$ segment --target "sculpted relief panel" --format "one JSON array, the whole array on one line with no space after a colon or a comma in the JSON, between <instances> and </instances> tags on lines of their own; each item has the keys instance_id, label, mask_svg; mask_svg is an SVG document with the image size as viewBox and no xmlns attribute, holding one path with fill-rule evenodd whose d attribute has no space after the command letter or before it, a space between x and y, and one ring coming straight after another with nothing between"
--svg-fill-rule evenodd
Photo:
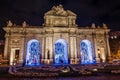
<instances>
[{"instance_id":1,"label":"sculpted relief panel","mask_svg":"<svg viewBox=\"0 0 120 80\"><path fill-rule=\"evenodd\" d=\"M64 18L56 18L55 21L54 25L56 26L60 25L58 26L67 26L68 24L66 19Z\"/></svg>"}]
</instances>

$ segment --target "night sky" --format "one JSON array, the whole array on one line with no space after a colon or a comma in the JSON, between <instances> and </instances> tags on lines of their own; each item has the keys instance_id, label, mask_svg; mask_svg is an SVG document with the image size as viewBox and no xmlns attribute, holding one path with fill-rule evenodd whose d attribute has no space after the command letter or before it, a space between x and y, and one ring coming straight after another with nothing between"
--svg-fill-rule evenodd
<instances>
[{"instance_id":1,"label":"night sky","mask_svg":"<svg viewBox=\"0 0 120 80\"><path fill-rule=\"evenodd\" d=\"M10 20L14 23L18 25L21 25L22 22L25 21L30 25L38 26L42 25L43 21L43 19L44 13L51 9L52 6L62 4L65 10L70 10L77 14L77 19L76 23L80 26L91 26L92 23L95 23L98 27L98 25L102 25L102 23L103 23L107 24L108 28L109 28L113 31L120 31L120 27L119 29L120 23L120 0L0 0L0 32L3 33L5 32L2 29L2 27L6 26L6 22L9 20ZM4 36L3 34L2 36Z\"/></svg>"}]
</instances>

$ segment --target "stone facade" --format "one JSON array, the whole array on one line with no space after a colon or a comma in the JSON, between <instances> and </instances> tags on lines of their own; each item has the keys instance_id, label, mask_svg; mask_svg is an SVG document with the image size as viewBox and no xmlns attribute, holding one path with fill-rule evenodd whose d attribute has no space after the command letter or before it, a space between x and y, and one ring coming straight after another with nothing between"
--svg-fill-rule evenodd
<instances>
[{"instance_id":1,"label":"stone facade","mask_svg":"<svg viewBox=\"0 0 120 80\"><path fill-rule=\"evenodd\" d=\"M55 44L60 38L61 42L62 40L66 42L67 46L65 49L67 49L68 61L68 64L80 64L81 62L81 55L85 53L81 51L81 42L84 40L86 40L91 43L92 51L91 57L98 63L100 62L104 62L108 61L110 56L111 56L110 51L108 37L108 32L110 31L104 23L102 27L96 27L95 24L92 24L91 27L78 27L76 23L75 24L76 18L76 14L72 12L69 10L64 10L61 4L58 6L54 6L51 10L46 13L45 12L44 20L44 24L41 26L30 26L25 22L23 22L22 26L11 25L13 24L11 23L13 22L9 21L7 27L3 27L6 32L5 39L6 37L5 43L4 54L4 58L10 61L10 65L13 65L14 61L18 60L16 61L19 63L23 63L27 61L26 59L28 43L29 41L34 39L38 41L39 41L40 45L39 49L40 49L39 63L42 64L54 64L55 62Z\"/></svg>"}]
</instances>

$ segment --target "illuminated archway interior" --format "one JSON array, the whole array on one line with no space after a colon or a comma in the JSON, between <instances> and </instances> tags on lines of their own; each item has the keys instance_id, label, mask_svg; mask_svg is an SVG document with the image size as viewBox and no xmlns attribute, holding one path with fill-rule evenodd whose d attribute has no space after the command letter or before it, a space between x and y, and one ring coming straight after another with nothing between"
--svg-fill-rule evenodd
<instances>
[{"instance_id":1,"label":"illuminated archway interior","mask_svg":"<svg viewBox=\"0 0 120 80\"><path fill-rule=\"evenodd\" d=\"M38 40L34 39L30 40L27 44L27 50L26 61L26 65L33 66L41 64L40 63L40 44Z\"/></svg>"},{"instance_id":2,"label":"illuminated archway interior","mask_svg":"<svg viewBox=\"0 0 120 80\"><path fill-rule=\"evenodd\" d=\"M95 61L92 55L92 45L90 41L88 40L82 40L80 44L81 56L81 64L88 64L95 63Z\"/></svg>"},{"instance_id":3,"label":"illuminated archway interior","mask_svg":"<svg viewBox=\"0 0 120 80\"><path fill-rule=\"evenodd\" d=\"M68 48L67 43L64 39L60 39L56 41L54 47L55 45L54 50L54 55L55 53L54 58L54 63L57 64L68 64Z\"/></svg>"}]
</instances>

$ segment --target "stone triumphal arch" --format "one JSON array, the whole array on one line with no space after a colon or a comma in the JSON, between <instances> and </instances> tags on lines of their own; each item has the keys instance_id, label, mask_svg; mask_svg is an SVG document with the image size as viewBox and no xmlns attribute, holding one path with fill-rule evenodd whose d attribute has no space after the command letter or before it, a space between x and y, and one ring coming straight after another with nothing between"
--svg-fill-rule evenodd
<instances>
[{"instance_id":1,"label":"stone triumphal arch","mask_svg":"<svg viewBox=\"0 0 120 80\"><path fill-rule=\"evenodd\" d=\"M22 25L21 26L15 25L12 24L12 21L8 21L7 27L4 27L5 32L6 30L5 39L4 58L8 60L9 60L11 66L16 61L20 64L25 63L25 65L31 65L50 64L83 64L96 63L105 62L109 60L110 54L109 44L108 37L108 32L111 30L107 29L107 28L106 24L102 24L104 25L100 27L101 26L98 27L94 24L88 27L77 26L76 21L76 19L77 15L71 11L69 10L64 10L63 6L61 5L57 6L52 7L52 9L44 14L44 22L42 26L30 26L24 21Z\"/></svg>"}]
</instances>

